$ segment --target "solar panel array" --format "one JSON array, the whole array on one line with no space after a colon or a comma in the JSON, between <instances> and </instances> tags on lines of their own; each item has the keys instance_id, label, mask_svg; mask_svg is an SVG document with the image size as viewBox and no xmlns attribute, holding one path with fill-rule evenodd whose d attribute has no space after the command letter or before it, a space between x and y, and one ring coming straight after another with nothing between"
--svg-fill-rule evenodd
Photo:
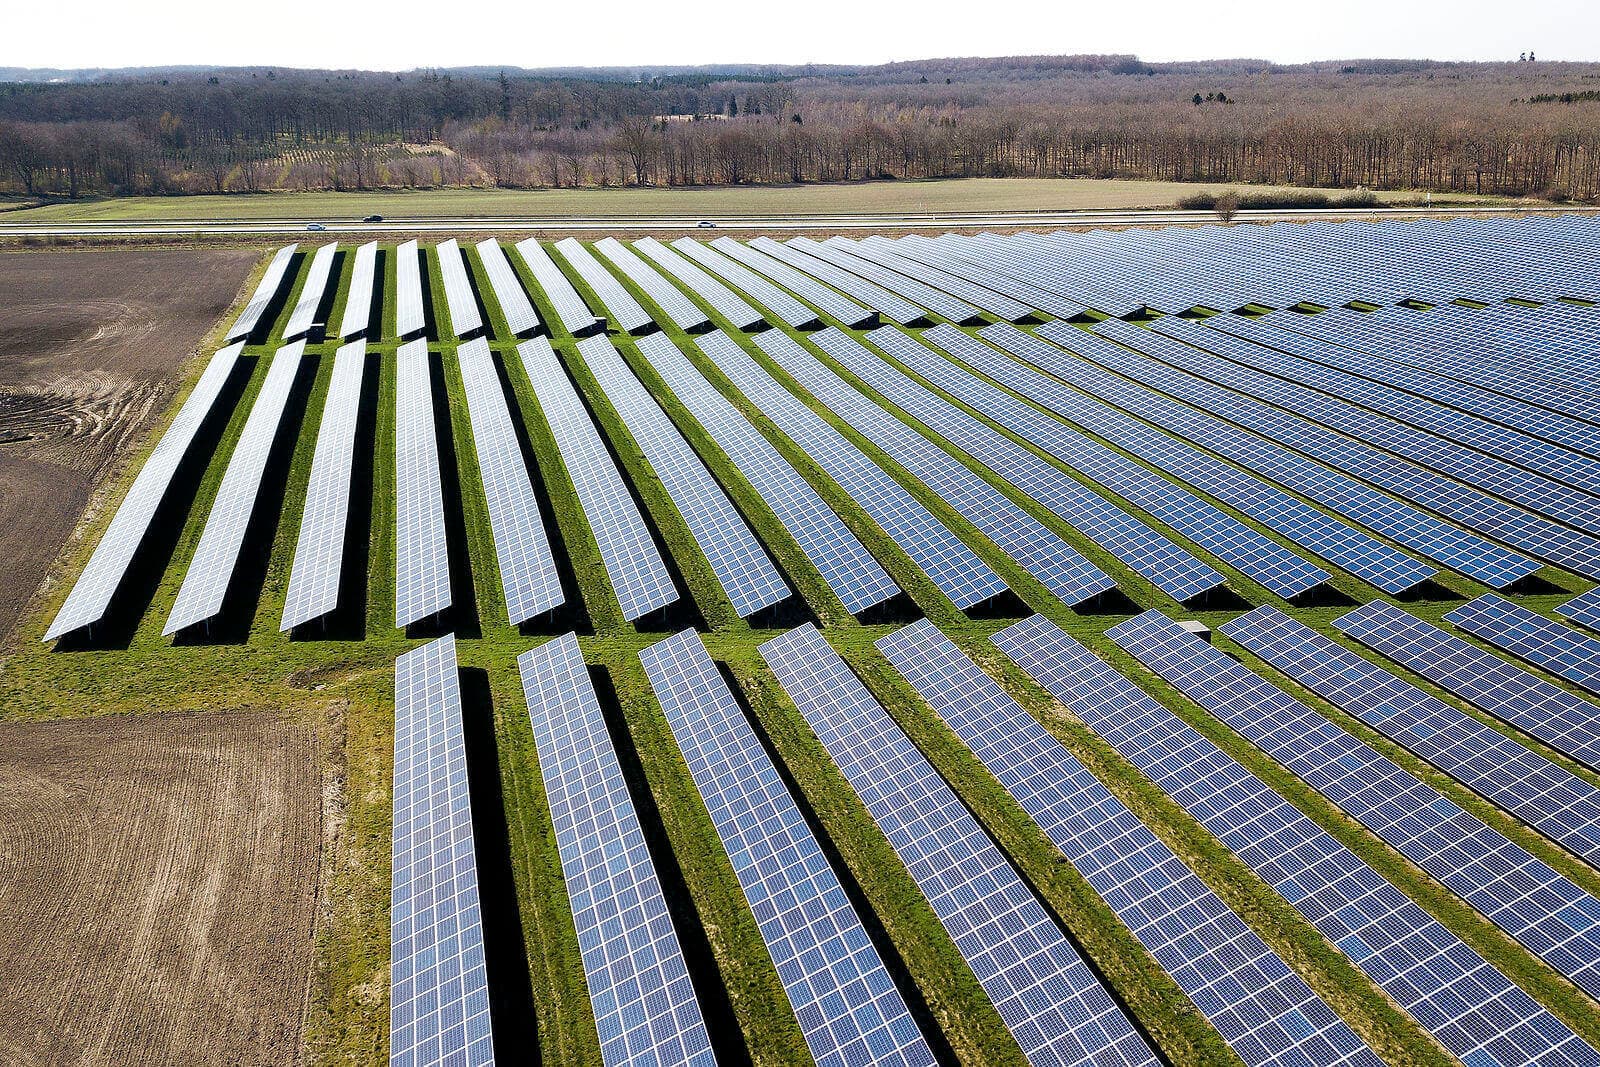
<instances>
[{"instance_id":1,"label":"solar panel array","mask_svg":"<svg viewBox=\"0 0 1600 1067\"><path fill-rule=\"evenodd\" d=\"M900 593L900 589L845 524L766 438L700 374L674 343L659 334L640 339L638 348L678 399L723 450L781 522L849 611L856 614Z\"/></svg>"},{"instance_id":2,"label":"solar panel array","mask_svg":"<svg viewBox=\"0 0 1600 1067\"><path fill-rule=\"evenodd\" d=\"M337 605L352 488L352 470L366 356L366 341L357 341L342 346L336 353L314 451L299 534L293 560L280 629L286 631L330 613Z\"/></svg>"},{"instance_id":3,"label":"solar panel array","mask_svg":"<svg viewBox=\"0 0 1600 1067\"><path fill-rule=\"evenodd\" d=\"M241 340L216 352L139 472L42 640L48 642L101 621L170 489L174 477L233 374L245 345Z\"/></svg>"},{"instance_id":4,"label":"solar panel array","mask_svg":"<svg viewBox=\"0 0 1600 1067\"><path fill-rule=\"evenodd\" d=\"M556 243L555 247L595 294L604 306L609 321L628 333L642 333L655 327L652 318L626 288L576 238L567 238Z\"/></svg>"},{"instance_id":5,"label":"solar panel array","mask_svg":"<svg viewBox=\"0 0 1600 1067\"><path fill-rule=\"evenodd\" d=\"M644 669L727 853L812 1055L820 1067L849 1067L860 1064L933 1066L935 1060L799 808L696 634L688 629L641 652Z\"/></svg>"},{"instance_id":6,"label":"solar panel array","mask_svg":"<svg viewBox=\"0 0 1600 1067\"><path fill-rule=\"evenodd\" d=\"M434 247L444 285L448 317L454 335L459 338L469 337L482 329L484 325L462 251L453 237Z\"/></svg>"},{"instance_id":7,"label":"solar panel array","mask_svg":"<svg viewBox=\"0 0 1600 1067\"><path fill-rule=\"evenodd\" d=\"M233 576L287 403L298 377L305 345L303 340L284 345L275 354L227 465L184 579L162 632L167 636L218 616Z\"/></svg>"},{"instance_id":8,"label":"solar panel array","mask_svg":"<svg viewBox=\"0 0 1600 1067\"><path fill-rule=\"evenodd\" d=\"M803 248L762 236L751 240L750 246L795 269L825 282L894 322L908 324L926 318L926 309L848 270L843 269Z\"/></svg>"},{"instance_id":9,"label":"solar panel array","mask_svg":"<svg viewBox=\"0 0 1600 1067\"><path fill-rule=\"evenodd\" d=\"M1559 606L1555 609L1559 614L1591 629L1600 630L1600 589L1594 589Z\"/></svg>"},{"instance_id":10,"label":"solar panel array","mask_svg":"<svg viewBox=\"0 0 1600 1067\"><path fill-rule=\"evenodd\" d=\"M1499 596L1486 594L1446 615L1445 620L1486 641L1593 693L1600 692L1600 641L1546 619Z\"/></svg>"},{"instance_id":11,"label":"solar panel array","mask_svg":"<svg viewBox=\"0 0 1600 1067\"><path fill-rule=\"evenodd\" d=\"M655 868L575 634L568 634L520 656L517 661L583 962L605 1064L610 1065L713 1067L716 1061Z\"/></svg>"},{"instance_id":12,"label":"solar panel array","mask_svg":"<svg viewBox=\"0 0 1600 1067\"><path fill-rule=\"evenodd\" d=\"M342 340L352 339L358 335L368 335L371 327L371 314L374 301L378 243L374 241L360 245L356 250L338 336Z\"/></svg>"},{"instance_id":13,"label":"solar panel array","mask_svg":"<svg viewBox=\"0 0 1600 1067\"><path fill-rule=\"evenodd\" d=\"M1486 1053L1498 1064L1594 1064L1600 1057L1568 1028L1333 837L1216 746L1040 615L996 633L991 641L1233 851L1457 1057L1470 1064Z\"/></svg>"},{"instance_id":14,"label":"solar panel array","mask_svg":"<svg viewBox=\"0 0 1600 1067\"><path fill-rule=\"evenodd\" d=\"M496 239L488 238L478 243L476 247L498 305L513 337L523 336L535 330L540 324L537 314L516 272Z\"/></svg>"},{"instance_id":15,"label":"solar panel array","mask_svg":"<svg viewBox=\"0 0 1600 1067\"><path fill-rule=\"evenodd\" d=\"M662 271L676 279L736 328L742 330L752 330L765 325L763 315L742 298L698 266L673 249L648 236L633 242L633 247L653 261Z\"/></svg>"},{"instance_id":16,"label":"solar panel array","mask_svg":"<svg viewBox=\"0 0 1600 1067\"><path fill-rule=\"evenodd\" d=\"M979 308L920 280L858 255L852 249L830 241L819 242L805 237L791 238L787 245L869 281L908 302L917 311L928 310L953 322L964 323L980 321L983 313ZM875 305L880 312L888 314L888 309ZM906 322L916 321L914 316Z\"/></svg>"},{"instance_id":17,"label":"solar panel array","mask_svg":"<svg viewBox=\"0 0 1600 1067\"><path fill-rule=\"evenodd\" d=\"M401 345L396 355L396 588L395 625L402 628L438 614L452 604L439 451L433 405L431 363L426 341L420 339Z\"/></svg>"},{"instance_id":18,"label":"solar panel array","mask_svg":"<svg viewBox=\"0 0 1600 1067\"><path fill-rule=\"evenodd\" d=\"M580 343L578 351L659 479L708 562L739 617L744 618L789 598L790 590L748 525L691 447L606 338L596 336Z\"/></svg>"},{"instance_id":19,"label":"solar panel array","mask_svg":"<svg viewBox=\"0 0 1600 1067\"><path fill-rule=\"evenodd\" d=\"M572 336L581 337L605 329L606 321L594 314L536 238L527 238L515 246L549 301L558 323Z\"/></svg>"},{"instance_id":20,"label":"solar panel array","mask_svg":"<svg viewBox=\"0 0 1600 1067\"><path fill-rule=\"evenodd\" d=\"M794 328L803 328L818 322L818 314L784 289L711 247L689 238L680 238L672 242L672 248L705 269L720 277L776 316L776 320Z\"/></svg>"},{"instance_id":21,"label":"solar panel array","mask_svg":"<svg viewBox=\"0 0 1600 1067\"><path fill-rule=\"evenodd\" d=\"M1362 1064L1375 1067L1380 1061L1324 1002L1228 907L1039 723L931 623L925 619L879 640L876 646L1020 804L1189 997L1246 1064Z\"/></svg>"},{"instance_id":22,"label":"solar panel array","mask_svg":"<svg viewBox=\"0 0 1600 1067\"><path fill-rule=\"evenodd\" d=\"M762 657L895 850L978 979L1031 1064L1156 1064L1150 1049L1020 875L951 788L813 626L807 624L759 646Z\"/></svg>"},{"instance_id":23,"label":"solar panel array","mask_svg":"<svg viewBox=\"0 0 1600 1067\"><path fill-rule=\"evenodd\" d=\"M316 314L325 296L332 267L337 251L337 244L330 243L319 247L313 255L303 284L282 335L285 340L292 340L308 333L313 327Z\"/></svg>"},{"instance_id":24,"label":"solar panel array","mask_svg":"<svg viewBox=\"0 0 1600 1067\"><path fill-rule=\"evenodd\" d=\"M403 341L426 329L426 319L419 243L413 238L400 244L395 248L396 303L396 336Z\"/></svg>"},{"instance_id":25,"label":"solar panel array","mask_svg":"<svg viewBox=\"0 0 1600 1067\"><path fill-rule=\"evenodd\" d=\"M607 237L595 243L594 248L620 270L681 330L692 331L709 326L709 318L698 306L659 272L640 259L633 251L613 237Z\"/></svg>"},{"instance_id":26,"label":"solar panel array","mask_svg":"<svg viewBox=\"0 0 1600 1067\"><path fill-rule=\"evenodd\" d=\"M278 250L268 265L252 296L224 338L226 342L232 342L247 339L256 332L262 316L274 299L282 286L298 246L293 244Z\"/></svg>"},{"instance_id":27,"label":"solar panel array","mask_svg":"<svg viewBox=\"0 0 1600 1067\"><path fill-rule=\"evenodd\" d=\"M1219 718L1459 896L1497 926L1591 994L1600 991L1600 902L1532 855L1384 757L1210 645L1189 634L1153 610L1107 631L1107 636L1201 707Z\"/></svg>"},{"instance_id":28,"label":"solar panel array","mask_svg":"<svg viewBox=\"0 0 1600 1067\"><path fill-rule=\"evenodd\" d=\"M877 315L874 311L831 288L816 281L773 256L727 237L719 237L711 243L716 250L783 287L823 313L851 327L860 327L875 323Z\"/></svg>"},{"instance_id":29,"label":"solar panel array","mask_svg":"<svg viewBox=\"0 0 1600 1067\"><path fill-rule=\"evenodd\" d=\"M396 658L393 800L391 923L390 1062L395 1067L425 1067L448 1064L463 1067L488 1067L495 1062L455 638L449 634Z\"/></svg>"},{"instance_id":30,"label":"solar panel array","mask_svg":"<svg viewBox=\"0 0 1600 1067\"><path fill-rule=\"evenodd\" d=\"M517 350L592 531L610 583L617 596L624 621L631 621L678 600L679 594L638 507L556 353L544 337L525 341Z\"/></svg>"},{"instance_id":31,"label":"solar panel array","mask_svg":"<svg viewBox=\"0 0 1600 1067\"><path fill-rule=\"evenodd\" d=\"M1035 309L1020 301L928 263L918 261L906 255L890 240L874 235L855 242L838 236L826 239L824 245L888 268L901 275L921 282L1005 321L1019 322L1029 318ZM944 310L929 304L952 321L965 321L945 311L958 313L962 310L958 305Z\"/></svg>"},{"instance_id":32,"label":"solar panel array","mask_svg":"<svg viewBox=\"0 0 1600 1067\"><path fill-rule=\"evenodd\" d=\"M460 347L457 353L510 623L516 625L549 612L566 600L502 384L487 342L480 337Z\"/></svg>"}]
</instances>

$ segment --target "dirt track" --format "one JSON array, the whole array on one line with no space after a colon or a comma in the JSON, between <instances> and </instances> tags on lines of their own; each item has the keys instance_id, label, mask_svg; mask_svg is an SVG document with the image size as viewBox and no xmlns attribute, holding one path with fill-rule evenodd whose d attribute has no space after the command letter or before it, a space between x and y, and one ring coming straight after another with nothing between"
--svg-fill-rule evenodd
<instances>
[{"instance_id":1,"label":"dirt track","mask_svg":"<svg viewBox=\"0 0 1600 1067\"><path fill-rule=\"evenodd\" d=\"M318 755L313 732L277 715L240 713L229 715L156 715L44 724L0 724L0 1011L0 1064L285 1064L297 1059L307 978L322 831Z\"/></svg>"},{"instance_id":2,"label":"dirt track","mask_svg":"<svg viewBox=\"0 0 1600 1067\"><path fill-rule=\"evenodd\" d=\"M28 252L0 254L0 472L0 558L7 561L7 580L0 584L0 640L8 633L82 514L91 493L118 457L172 398L176 373L235 297L258 252L248 250Z\"/></svg>"}]
</instances>

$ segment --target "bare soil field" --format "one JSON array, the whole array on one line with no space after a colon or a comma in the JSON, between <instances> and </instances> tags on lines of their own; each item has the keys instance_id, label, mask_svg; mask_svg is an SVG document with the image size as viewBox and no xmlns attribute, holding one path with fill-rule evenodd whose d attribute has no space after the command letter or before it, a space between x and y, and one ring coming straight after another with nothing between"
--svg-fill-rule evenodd
<instances>
[{"instance_id":1,"label":"bare soil field","mask_svg":"<svg viewBox=\"0 0 1600 1067\"><path fill-rule=\"evenodd\" d=\"M275 713L148 715L44 724L0 723L0 1000L0 1064L283 1064L297 1061L309 971L322 830L318 751L314 731Z\"/></svg>"},{"instance_id":2,"label":"bare soil field","mask_svg":"<svg viewBox=\"0 0 1600 1067\"><path fill-rule=\"evenodd\" d=\"M6 582L0 583L0 640L8 634L82 514L96 486L143 428L170 403L180 371L209 329L234 300L258 250L43 251L0 255L0 485L0 556L7 564Z\"/></svg>"}]
</instances>

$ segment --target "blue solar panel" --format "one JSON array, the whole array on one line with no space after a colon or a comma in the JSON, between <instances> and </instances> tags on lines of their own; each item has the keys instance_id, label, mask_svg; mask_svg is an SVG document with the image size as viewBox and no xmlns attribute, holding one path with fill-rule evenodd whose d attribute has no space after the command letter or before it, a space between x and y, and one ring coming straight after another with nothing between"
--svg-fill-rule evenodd
<instances>
[{"instance_id":1,"label":"blue solar panel","mask_svg":"<svg viewBox=\"0 0 1600 1067\"><path fill-rule=\"evenodd\" d=\"M1156 1064L1153 1053L1017 872L945 781L815 629L808 624L763 644L760 653L898 854L1032 1064Z\"/></svg>"},{"instance_id":2,"label":"blue solar panel","mask_svg":"<svg viewBox=\"0 0 1600 1067\"><path fill-rule=\"evenodd\" d=\"M1482 639L1591 692L1600 693L1600 641L1551 621L1493 594L1486 594L1445 616L1445 620Z\"/></svg>"},{"instance_id":3,"label":"blue solar panel","mask_svg":"<svg viewBox=\"0 0 1600 1067\"><path fill-rule=\"evenodd\" d=\"M1360 1040L1270 948L1043 727L933 625L925 619L879 640L876 646L1007 789L1180 986L1247 1065L1365 1064L1374 1067L1380 1062Z\"/></svg>"},{"instance_id":4,"label":"blue solar panel","mask_svg":"<svg viewBox=\"0 0 1600 1067\"><path fill-rule=\"evenodd\" d=\"M1223 842L1453 1053L1467 1061L1481 1049L1503 1064L1596 1064L1600 1057L1568 1028L1333 837L1217 747L1050 622L1037 615L995 635L992 642Z\"/></svg>"},{"instance_id":5,"label":"blue solar panel","mask_svg":"<svg viewBox=\"0 0 1600 1067\"><path fill-rule=\"evenodd\" d=\"M451 604L448 549L444 518L440 460L433 408L430 359L426 340L419 339L402 345L396 355L396 589L395 624L401 628L440 612Z\"/></svg>"},{"instance_id":6,"label":"blue solar panel","mask_svg":"<svg viewBox=\"0 0 1600 1067\"><path fill-rule=\"evenodd\" d=\"M854 1067L866 1064L933 1066L935 1060L805 819L695 632L687 630L643 650L641 661L750 906L811 1053L820 1067Z\"/></svg>"},{"instance_id":7,"label":"blue solar panel","mask_svg":"<svg viewBox=\"0 0 1600 1067\"><path fill-rule=\"evenodd\" d=\"M604 1060L607 1065L712 1067L716 1061L663 893L575 634L568 634L520 656L517 661L577 934Z\"/></svg>"},{"instance_id":8,"label":"blue solar panel","mask_svg":"<svg viewBox=\"0 0 1600 1067\"><path fill-rule=\"evenodd\" d=\"M732 284L757 303L768 309L778 321L795 328L802 328L818 321L817 312L780 287L736 261L702 243L686 237L673 241L671 248ZM657 259L665 264L667 260Z\"/></svg>"},{"instance_id":9,"label":"blue solar panel","mask_svg":"<svg viewBox=\"0 0 1600 1067\"><path fill-rule=\"evenodd\" d=\"M1512 937L1592 994L1600 990L1600 901L1410 774L1220 651L1182 630L1159 612L1152 611L1107 630L1107 636L1197 704L1211 712L1446 886Z\"/></svg>"},{"instance_id":10,"label":"blue solar panel","mask_svg":"<svg viewBox=\"0 0 1600 1067\"><path fill-rule=\"evenodd\" d=\"M877 313L765 253L727 237L719 237L711 243L713 248L788 290L825 314L851 327L875 324Z\"/></svg>"},{"instance_id":11,"label":"blue solar panel","mask_svg":"<svg viewBox=\"0 0 1600 1067\"><path fill-rule=\"evenodd\" d=\"M1555 610L1560 614L1579 624L1594 630L1600 630L1600 589L1594 589L1559 606Z\"/></svg>"},{"instance_id":12,"label":"blue solar panel","mask_svg":"<svg viewBox=\"0 0 1600 1067\"><path fill-rule=\"evenodd\" d=\"M814 254L811 250L761 236L750 241L751 247L825 282L892 320L904 324L925 318L925 308Z\"/></svg>"},{"instance_id":13,"label":"blue solar panel","mask_svg":"<svg viewBox=\"0 0 1600 1067\"><path fill-rule=\"evenodd\" d=\"M727 287L674 250L649 237L634 242L633 246L650 259L662 270L679 281L737 329L750 330L765 325L762 314Z\"/></svg>"},{"instance_id":14,"label":"blue solar panel","mask_svg":"<svg viewBox=\"0 0 1600 1067\"><path fill-rule=\"evenodd\" d=\"M395 1067L451 1066L489 1067L494 1057L455 638L450 634L396 658L391 923L390 1063Z\"/></svg>"}]
</instances>

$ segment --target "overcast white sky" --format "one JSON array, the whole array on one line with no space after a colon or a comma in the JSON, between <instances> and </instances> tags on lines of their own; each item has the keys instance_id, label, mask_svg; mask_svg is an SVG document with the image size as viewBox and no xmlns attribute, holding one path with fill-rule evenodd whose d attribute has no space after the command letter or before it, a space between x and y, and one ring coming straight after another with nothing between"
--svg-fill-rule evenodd
<instances>
[{"instance_id":1,"label":"overcast white sky","mask_svg":"<svg viewBox=\"0 0 1600 1067\"><path fill-rule=\"evenodd\" d=\"M0 22L0 66L107 67L179 64L263 65L401 70L432 66L499 65L530 67L751 62L782 63L872 63L919 58L1031 54L1132 53L1148 60L1254 57L1281 62L1366 57L1505 60L1530 47L1543 59L1600 60L1600 2L1576 0L1523 4L1390 0L1287 0L1145 0L1135 4L1041 2L1037 0L800 0L617 0L590 2L399 0L379 6L352 2L235 4L214 0L80 0L74 4L17 3Z\"/></svg>"}]
</instances>

